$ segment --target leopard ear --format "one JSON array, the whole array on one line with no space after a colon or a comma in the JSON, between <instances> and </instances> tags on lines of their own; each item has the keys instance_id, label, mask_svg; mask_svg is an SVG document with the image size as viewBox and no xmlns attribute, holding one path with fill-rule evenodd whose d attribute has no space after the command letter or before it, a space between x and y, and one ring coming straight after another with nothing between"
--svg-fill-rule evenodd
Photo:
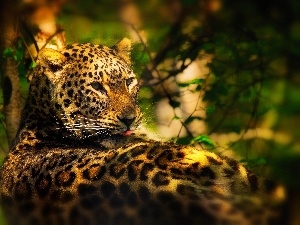
<instances>
[{"instance_id":1,"label":"leopard ear","mask_svg":"<svg viewBox=\"0 0 300 225\"><path fill-rule=\"evenodd\" d=\"M113 48L114 49L116 50L118 56L125 60L130 66L131 62L130 56L131 46L131 40L127 38L123 38L123 39L114 45Z\"/></svg>"},{"instance_id":2,"label":"leopard ear","mask_svg":"<svg viewBox=\"0 0 300 225\"><path fill-rule=\"evenodd\" d=\"M46 48L40 51L38 55L39 64L44 67L48 69L48 72L45 72L45 75L49 77L50 81L51 80L54 78L58 79L57 78L59 77L59 73L62 69L65 64L66 60L66 58L64 55L54 49Z\"/></svg>"}]
</instances>

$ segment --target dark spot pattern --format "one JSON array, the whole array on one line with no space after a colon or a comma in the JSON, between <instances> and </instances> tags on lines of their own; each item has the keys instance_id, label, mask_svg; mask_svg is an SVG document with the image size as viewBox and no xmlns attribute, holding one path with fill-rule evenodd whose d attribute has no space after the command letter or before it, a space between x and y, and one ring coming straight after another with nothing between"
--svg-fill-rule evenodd
<instances>
[{"instance_id":1,"label":"dark spot pattern","mask_svg":"<svg viewBox=\"0 0 300 225\"><path fill-rule=\"evenodd\" d=\"M177 155L178 158L183 159L185 157L185 153L181 152L178 152Z\"/></svg>"},{"instance_id":2,"label":"dark spot pattern","mask_svg":"<svg viewBox=\"0 0 300 225\"><path fill-rule=\"evenodd\" d=\"M149 173L154 169L154 165L150 163L143 163L142 168L140 174L140 179L143 181L147 180L149 177Z\"/></svg>"},{"instance_id":3,"label":"dark spot pattern","mask_svg":"<svg viewBox=\"0 0 300 225\"><path fill-rule=\"evenodd\" d=\"M95 165L91 165L87 170L86 168L83 172L83 178L87 179L88 180L97 181L95 180L100 180L102 177L106 172L106 168L105 166L101 166L97 164L93 164Z\"/></svg>"},{"instance_id":4,"label":"dark spot pattern","mask_svg":"<svg viewBox=\"0 0 300 225\"><path fill-rule=\"evenodd\" d=\"M120 192L123 196L127 196L130 192L131 188L130 188L129 184L125 183L121 183L119 187Z\"/></svg>"},{"instance_id":5,"label":"dark spot pattern","mask_svg":"<svg viewBox=\"0 0 300 225\"><path fill-rule=\"evenodd\" d=\"M133 160L128 166L128 177L130 181L132 181L136 180L140 170L139 169L139 165L143 163L143 160Z\"/></svg>"},{"instance_id":6,"label":"dark spot pattern","mask_svg":"<svg viewBox=\"0 0 300 225\"><path fill-rule=\"evenodd\" d=\"M86 56L83 57L83 62L84 62L88 61L88 57Z\"/></svg>"},{"instance_id":7,"label":"dark spot pattern","mask_svg":"<svg viewBox=\"0 0 300 225\"><path fill-rule=\"evenodd\" d=\"M239 169L239 165L237 161L232 159L227 158L227 162L234 171L237 171Z\"/></svg>"},{"instance_id":8,"label":"dark spot pattern","mask_svg":"<svg viewBox=\"0 0 300 225\"><path fill-rule=\"evenodd\" d=\"M40 197L43 198L47 196L51 187L52 183L52 180L50 175L48 174L40 174L38 178L35 183L35 189Z\"/></svg>"},{"instance_id":9,"label":"dark spot pattern","mask_svg":"<svg viewBox=\"0 0 300 225\"><path fill-rule=\"evenodd\" d=\"M55 190L51 192L50 197L53 202L60 202L67 203L73 199L74 198L73 194L69 191L67 191Z\"/></svg>"},{"instance_id":10,"label":"dark spot pattern","mask_svg":"<svg viewBox=\"0 0 300 225\"><path fill-rule=\"evenodd\" d=\"M108 181L107 181L103 183L100 188L101 192L102 193L104 197L108 198L112 195L116 188L115 185Z\"/></svg>"},{"instance_id":11,"label":"dark spot pattern","mask_svg":"<svg viewBox=\"0 0 300 225\"><path fill-rule=\"evenodd\" d=\"M182 184L178 184L176 189L177 193L178 193L183 196L187 196L188 198L192 200L196 200L200 198L199 197L195 188L191 186Z\"/></svg>"},{"instance_id":12,"label":"dark spot pattern","mask_svg":"<svg viewBox=\"0 0 300 225\"><path fill-rule=\"evenodd\" d=\"M30 199L32 195L32 191L31 186L28 182L23 180L22 182L18 182L16 185L14 192L15 192L15 199L19 202Z\"/></svg>"},{"instance_id":13,"label":"dark spot pattern","mask_svg":"<svg viewBox=\"0 0 300 225\"><path fill-rule=\"evenodd\" d=\"M71 103L71 100L69 99L64 99L64 107L69 107Z\"/></svg>"},{"instance_id":14,"label":"dark spot pattern","mask_svg":"<svg viewBox=\"0 0 300 225\"><path fill-rule=\"evenodd\" d=\"M164 172L159 171L159 172L156 173L152 180L153 184L156 186L164 186L169 184L170 182L170 177L168 177L168 174Z\"/></svg>"},{"instance_id":15,"label":"dark spot pattern","mask_svg":"<svg viewBox=\"0 0 300 225\"><path fill-rule=\"evenodd\" d=\"M176 175L183 175L184 173L181 169L175 168L170 168L171 173L175 174Z\"/></svg>"},{"instance_id":16,"label":"dark spot pattern","mask_svg":"<svg viewBox=\"0 0 300 225\"><path fill-rule=\"evenodd\" d=\"M218 165L219 166L223 164L223 163L221 160L217 160L212 157L208 156L207 157L208 161L212 164L214 165Z\"/></svg>"},{"instance_id":17,"label":"dark spot pattern","mask_svg":"<svg viewBox=\"0 0 300 225\"><path fill-rule=\"evenodd\" d=\"M123 163L127 163L129 160L130 159L127 153L126 152L124 153L119 155L118 159L117 160L118 162Z\"/></svg>"},{"instance_id":18,"label":"dark spot pattern","mask_svg":"<svg viewBox=\"0 0 300 225\"><path fill-rule=\"evenodd\" d=\"M174 200L174 195L170 192L162 191L157 194L157 198L162 202L170 202Z\"/></svg>"},{"instance_id":19,"label":"dark spot pattern","mask_svg":"<svg viewBox=\"0 0 300 225\"><path fill-rule=\"evenodd\" d=\"M230 178L236 174L236 171L232 170L233 169L224 168L223 171L225 177Z\"/></svg>"},{"instance_id":20,"label":"dark spot pattern","mask_svg":"<svg viewBox=\"0 0 300 225\"><path fill-rule=\"evenodd\" d=\"M69 172L61 171L57 173L55 177L55 183L58 187L63 186L63 187L67 187L73 184L74 180L75 180L76 176L74 172Z\"/></svg>"},{"instance_id":21,"label":"dark spot pattern","mask_svg":"<svg viewBox=\"0 0 300 225\"><path fill-rule=\"evenodd\" d=\"M254 174L248 170L247 171L247 177L252 191L255 192L258 190L258 177Z\"/></svg>"},{"instance_id":22,"label":"dark spot pattern","mask_svg":"<svg viewBox=\"0 0 300 225\"><path fill-rule=\"evenodd\" d=\"M163 151L155 160L156 167L157 165L160 169L165 170L167 169L167 162L170 161L166 158L170 155L172 155L168 152L170 151Z\"/></svg>"},{"instance_id":23,"label":"dark spot pattern","mask_svg":"<svg viewBox=\"0 0 300 225\"><path fill-rule=\"evenodd\" d=\"M74 93L73 89L71 89L67 91L67 93L68 97L72 98Z\"/></svg>"},{"instance_id":24,"label":"dark spot pattern","mask_svg":"<svg viewBox=\"0 0 300 225\"><path fill-rule=\"evenodd\" d=\"M121 177L124 174L125 170L125 166L124 168L123 164L117 163L113 164L112 164L109 169L110 173L111 176L117 179Z\"/></svg>"},{"instance_id":25,"label":"dark spot pattern","mask_svg":"<svg viewBox=\"0 0 300 225\"><path fill-rule=\"evenodd\" d=\"M150 191L149 190L146 186L141 186L138 191L139 196L142 201L148 201L150 199L151 195Z\"/></svg>"},{"instance_id":26,"label":"dark spot pattern","mask_svg":"<svg viewBox=\"0 0 300 225\"><path fill-rule=\"evenodd\" d=\"M78 188L78 192L79 196L86 196L94 194L97 190L97 189L94 185L88 184L79 184L77 190Z\"/></svg>"},{"instance_id":27,"label":"dark spot pattern","mask_svg":"<svg viewBox=\"0 0 300 225\"><path fill-rule=\"evenodd\" d=\"M160 150L159 146L156 145L151 148L150 149L147 154L147 159L151 160L152 159L156 158L161 152L161 148Z\"/></svg>"},{"instance_id":28,"label":"dark spot pattern","mask_svg":"<svg viewBox=\"0 0 300 225\"><path fill-rule=\"evenodd\" d=\"M216 177L215 173L214 172L211 168L207 166L208 167L204 167L201 169L200 176L207 177L211 179L215 179Z\"/></svg>"},{"instance_id":29,"label":"dark spot pattern","mask_svg":"<svg viewBox=\"0 0 300 225\"><path fill-rule=\"evenodd\" d=\"M139 146L135 148L131 155L132 158L133 156L133 158L138 156L144 153L145 153L146 149L145 146Z\"/></svg>"}]
</instances>

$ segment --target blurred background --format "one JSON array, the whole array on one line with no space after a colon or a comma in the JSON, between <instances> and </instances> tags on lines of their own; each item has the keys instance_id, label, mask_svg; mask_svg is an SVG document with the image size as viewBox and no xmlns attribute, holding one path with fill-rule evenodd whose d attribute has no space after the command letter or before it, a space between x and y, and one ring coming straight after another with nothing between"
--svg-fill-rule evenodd
<instances>
[{"instance_id":1,"label":"blurred background","mask_svg":"<svg viewBox=\"0 0 300 225\"><path fill-rule=\"evenodd\" d=\"M83 43L89 42L111 46L124 37L130 38L133 42L132 55L132 67L140 81L140 102L144 115L144 123L152 133L164 140L169 140L182 144L190 144L232 157L242 162L258 174L269 177L287 186L287 207L285 207L285 224L300 225L300 220L296 212L300 210L300 41L300 1L294 0L241 0L237 1L229 0L120 0L116 1L104 0L99 1L93 0L18 0L6 1L1 2L1 86L0 103L1 107L0 120L0 159L2 163L16 131L20 116L20 112L25 100L30 80L30 73L34 67L37 53L41 48L48 47L59 49L68 44L76 42Z\"/></svg>"}]
</instances>

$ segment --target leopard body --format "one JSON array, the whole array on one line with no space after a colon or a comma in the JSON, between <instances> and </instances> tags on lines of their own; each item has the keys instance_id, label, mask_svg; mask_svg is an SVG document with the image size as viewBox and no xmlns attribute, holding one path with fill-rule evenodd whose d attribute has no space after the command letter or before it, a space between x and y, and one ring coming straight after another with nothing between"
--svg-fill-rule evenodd
<instances>
[{"instance_id":1,"label":"leopard body","mask_svg":"<svg viewBox=\"0 0 300 225\"><path fill-rule=\"evenodd\" d=\"M9 224L16 225L50 224L55 225L137 225L164 224L219 225L226 224L233 225L274 224L276 217L274 211L279 201L277 194L280 188L272 182L260 178L236 161L205 150L170 143L143 139L133 133L139 125L142 117L137 101L138 88L136 78L130 67L129 52L129 41L125 39L111 48L89 44L74 44L60 51L46 49L40 53L38 66L33 74L28 99L24 109L22 120L15 142L0 171L0 198L3 209Z\"/></svg>"}]
</instances>

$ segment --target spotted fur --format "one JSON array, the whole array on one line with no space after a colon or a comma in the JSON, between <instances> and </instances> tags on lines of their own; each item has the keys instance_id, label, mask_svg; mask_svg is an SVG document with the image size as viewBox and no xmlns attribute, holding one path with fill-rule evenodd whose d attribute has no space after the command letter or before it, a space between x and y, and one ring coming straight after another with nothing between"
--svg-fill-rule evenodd
<instances>
[{"instance_id":1,"label":"spotted fur","mask_svg":"<svg viewBox=\"0 0 300 225\"><path fill-rule=\"evenodd\" d=\"M37 147L42 146L46 143L51 145L72 143L76 146L78 141L80 145L84 144L96 143L109 148L120 146L126 142L128 138L121 134L129 130L133 130L139 125L141 118L140 108L137 104L137 95L138 89L136 77L126 59L128 53L126 50L128 40L124 40L112 48L100 45L84 44L76 44L68 46L60 52L50 49L42 50L39 55L39 65L34 72L30 88L30 94L28 98L18 136L16 140L17 148L23 149L29 146L35 145Z\"/></svg>"},{"instance_id":2,"label":"spotted fur","mask_svg":"<svg viewBox=\"0 0 300 225\"><path fill-rule=\"evenodd\" d=\"M112 48L92 44L72 45L61 51L45 50L40 54L39 65L36 69L31 84L30 91L17 138L0 172L0 188L1 204L10 225L50 224L55 225L167 225L187 224L196 225L237 225L275 224L275 209L280 200L276 197L280 189L271 182L261 179L236 161L210 152L191 147L143 139L126 135L130 131L134 130L140 123L141 115L137 102L137 81L129 65L128 40L123 40Z\"/></svg>"}]
</instances>

